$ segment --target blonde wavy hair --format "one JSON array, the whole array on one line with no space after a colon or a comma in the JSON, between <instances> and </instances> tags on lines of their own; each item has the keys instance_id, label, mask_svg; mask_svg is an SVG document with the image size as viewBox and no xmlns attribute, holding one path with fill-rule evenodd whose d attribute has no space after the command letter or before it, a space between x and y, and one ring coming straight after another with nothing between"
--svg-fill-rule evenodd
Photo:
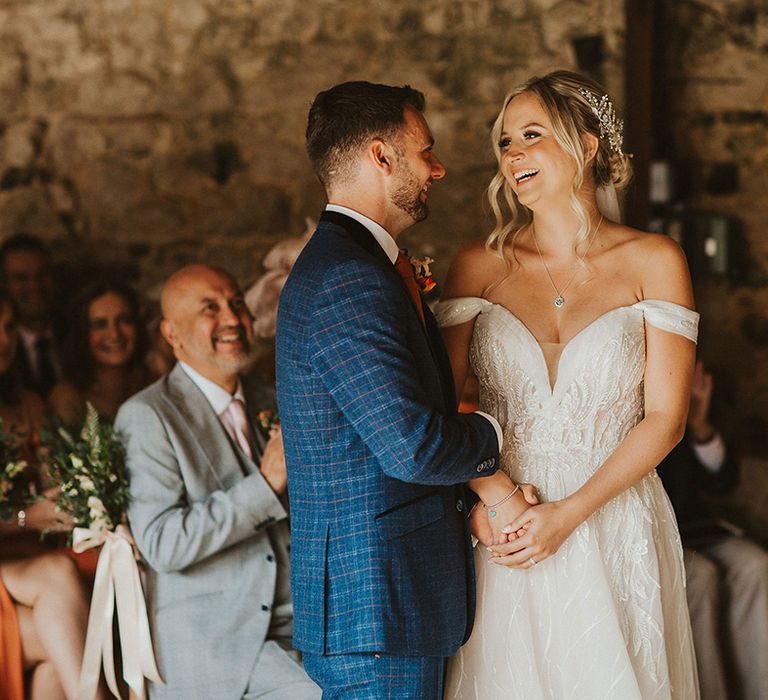
<instances>
[{"instance_id":1,"label":"blonde wavy hair","mask_svg":"<svg viewBox=\"0 0 768 700\"><path fill-rule=\"evenodd\" d=\"M570 71L554 71L542 77L534 77L513 89L507 96L491 130L492 145L500 168L487 189L487 196L497 224L486 239L486 248L503 258L503 247L510 234L513 247L517 235L532 222L532 212L519 201L500 169L502 152L499 144L505 110L514 98L524 93L530 93L537 97L551 122L554 135L558 143L574 160L576 171L570 194L570 203L581 225L575 239L574 249L578 257L579 247L591 235L589 213L578 197L583 184L587 165L582 137L589 132L599 140L597 152L591 163L592 174L598 193L605 194L615 199L615 191L623 189L630 180L632 172L629 157L625 154L612 151L606 138L600 138L600 123L592 108L580 90L588 90L599 100L605 93L602 87L591 79Z\"/></svg>"}]
</instances>

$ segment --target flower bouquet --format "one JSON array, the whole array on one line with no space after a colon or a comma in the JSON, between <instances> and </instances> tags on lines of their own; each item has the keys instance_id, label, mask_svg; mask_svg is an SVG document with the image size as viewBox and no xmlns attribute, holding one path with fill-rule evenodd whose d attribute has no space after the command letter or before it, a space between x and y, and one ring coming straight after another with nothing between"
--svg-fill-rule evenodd
<instances>
[{"instance_id":1,"label":"flower bouquet","mask_svg":"<svg viewBox=\"0 0 768 700\"><path fill-rule=\"evenodd\" d=\"M127 523L126 512L130 496L125 460L125 450L111 424L101 421L95 408L88 402L84 426L79 436L75 437L62 428L44 437L44 444L49 449L51 475L62 485L56 504L61 510L70 514L75 522L72 538L74 551L80 553L94 547L102 546L97 565L90 610L78 700L90 700L96 696L102 664L107 684L115 697L120 698L115 675L113 652L113 616L116 607L122 655L123 676L131 691L131 697L146 698L145 677L162 684L155 662L145 604L135 553L137 549Z\"/></svg>"},{"instance_id":2,"label":"flower bouquet","mask_svg":"<svg viewBox=\"0 0 768 700\"><path fill-rule=\"evenodd\" d=\"M2 420L0 418L0 519L7 519L12 517L30 501L33 497L28 470L29 465L26 460L21 459L17 441L12 434L5 432Z\"/></svg>"},{"instance_id":3,"label":"flower bouquet","mask_svg":"<svg viewBox=\"0 0 768 700\"><path fill-rule=\"evenodd\" d=\"M88 530L95 534L115 531L118 526L126 522L126 511L130 497L125 465L125 452L122 444L117 438L111 425L102 422L93 406L89 403L87 407L86 419L80 436L76 438L61 426L55 435L46 435L44 442L49 451L51 477L62 486L56 503L59 509L71 515L76 525L75 532L79 529Z\"/></svg>"}]
</instances>

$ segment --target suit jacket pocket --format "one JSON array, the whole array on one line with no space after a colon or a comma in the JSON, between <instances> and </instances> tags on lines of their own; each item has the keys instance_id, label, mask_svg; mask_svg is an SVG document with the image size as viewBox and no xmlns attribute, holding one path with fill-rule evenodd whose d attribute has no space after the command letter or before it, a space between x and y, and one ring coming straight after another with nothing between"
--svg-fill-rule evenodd
<instances>
[{"instance_id":1,"label":"suit jacket pocket","mask_svg":"<svg viewBox=\"0 0 768 700\"><path fill-rule=\"evenodd\" d=\"M386 540L400 537L435 522L443 517L444 513L443 497L435 493L419 500L410 502L375 516L375 520L380 537Z\"/></svg>"}]
</instances>

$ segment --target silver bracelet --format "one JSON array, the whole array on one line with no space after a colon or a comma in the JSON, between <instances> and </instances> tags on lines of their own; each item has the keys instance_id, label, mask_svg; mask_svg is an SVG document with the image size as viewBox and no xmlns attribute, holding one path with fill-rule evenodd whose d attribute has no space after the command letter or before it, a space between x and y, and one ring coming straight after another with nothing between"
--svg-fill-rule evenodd
<instances>
[{"instance_id":1,"label":"silver bracelet","mask_svg":"<svg viewBox=\"0 0 768 700\"><path fill-rule=\"evenodd\" d=\"M26 514L25 510L21 509L17 513L17 524L20 529L25 529L26 525Z\"/></svg>"},{"instance_id":2,"label":"silver bracelet","mask_svg":"<svg viewBox=\"0 0 768 700\"><path fill-rule=\"evenodd\" d=\"M521 486L518 483L513 490L497 503L490 505L483 504L483 508L488 511L489 517L495 517L497 513L495 509L503 504L513 497L517 493Z\"/></svg>"}]
</instances>

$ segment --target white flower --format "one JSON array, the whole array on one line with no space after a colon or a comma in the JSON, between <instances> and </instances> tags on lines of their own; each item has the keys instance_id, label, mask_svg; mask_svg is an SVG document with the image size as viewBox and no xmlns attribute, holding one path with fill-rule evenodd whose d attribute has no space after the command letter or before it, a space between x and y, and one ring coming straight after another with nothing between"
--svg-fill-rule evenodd
<instances>
[{"instance_id":1,"label":"white flower","mask_svg":"<svg viewBox=\"0 0 768 700\"><path fill-rule=\"evenodd\" d=\"M87 492L88 491L95 491L95 486L91 479L87 476L77 475L76 477L79 483L82 490Z\"/></svg>"},{"instance_id":2,"label":"white flower","mask_svg":"<svg viewBox=\"0 0 768 700\"><path fill-rule=\"evenodd\" d=\"M70 453L69 458L72 465L75 469L82 470L84 467L84 463L79 457L72 453Z\"/></svg>"},{"instance_id":3,"label":"white flower","mask_svg":"<svg viewBox=\"0 0 768 700\"><path fill-rule=\"evenodd\" d=\"M90 510L90 516L92 519L101 517L106 514L106 509L102 501L98 497L94 496L90 496L87 501L87 505Z\"/></svg>"},{"instance_id":4,"label":"white flower","mask_svg":"<svg viewBox=\"0 0 768 700\"><path fill-rule=\"evenodd\" d=\"M27 462L23 460L18 461L10 463L7 465L5 470L7 475L11 478L15 477L27 467Z\"/></svg>"}]
</instances>

